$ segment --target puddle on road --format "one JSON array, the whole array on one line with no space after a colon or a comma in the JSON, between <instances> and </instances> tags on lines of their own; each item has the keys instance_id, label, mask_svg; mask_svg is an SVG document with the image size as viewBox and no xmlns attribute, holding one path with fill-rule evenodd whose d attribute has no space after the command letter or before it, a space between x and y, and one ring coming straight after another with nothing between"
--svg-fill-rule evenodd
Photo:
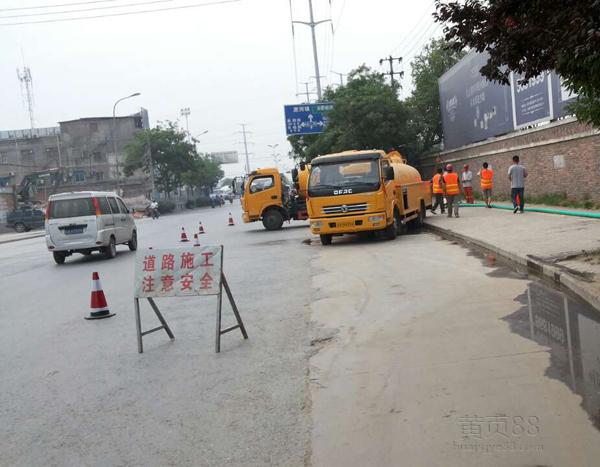
<instances>
[{"instance_id":1,"label":"puddle on road","mask_svg":"<svg viewBox=\"0 0 600 467\"><path fill-rule=\"evenodd\" d=\"M509 323L510 330L541 345L549 348L551 365L546 371L545 376L562 381L575 393L582 397L582 406L589 415L595 427L600 430L600 312L589 305L556 290L540 282L534 281L528 285L527 291L514 299L523 305L520 309L502 319Z\"/></svg>"},{"instance_id":2,"label":"puddle on road","mask_svg":"<svg viewBox=\"0 0 600 467\"><path fill-rule=\"evenodd\" d=\"M511 331L548 348L550 353L550 364L544 376L561 381L573 392L582 397L582 406L589 416L595 427L600 430L600 312L584 301L559 290L541 279L515 267L497 260L495 256L467 248L467 255L479 258L489 270L486 274L491 277L511 277L531 281L524 292L515 298L515 302L520 303L522 307L502 319L508 323Z\"/></svg>"}]
</instances>

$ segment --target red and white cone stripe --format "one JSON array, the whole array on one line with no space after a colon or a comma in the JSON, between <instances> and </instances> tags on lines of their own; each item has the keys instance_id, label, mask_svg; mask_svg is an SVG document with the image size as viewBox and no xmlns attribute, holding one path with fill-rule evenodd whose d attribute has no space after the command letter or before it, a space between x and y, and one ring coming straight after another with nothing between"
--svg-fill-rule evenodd
<instances>
[{"instance_id":1,"label":"red and white cone stripe","mask_svg":"<svg viewBox=\"0 0 600 467\"><path fill-rule=\"evenodd\" d=\"M84 318L89 319L98 319L113 316L115 314L110 312L97 271L92 273L92 285L90 307L90 314Z\"/></svg>"}]
</instances>

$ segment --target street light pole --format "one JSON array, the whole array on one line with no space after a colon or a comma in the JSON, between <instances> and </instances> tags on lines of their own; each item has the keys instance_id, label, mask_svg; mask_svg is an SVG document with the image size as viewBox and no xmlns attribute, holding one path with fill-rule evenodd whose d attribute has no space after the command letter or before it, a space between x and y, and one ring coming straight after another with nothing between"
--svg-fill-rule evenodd
<instances>
[{"instance_id":1,"label":"street light pole","mask_svg":"<svg viewBox=\"0 0 600 467\"><path fill-rule=\"evenodd\" d=\"M119 158L117 153L116 130L116 108L117 104L124 100L135 97L140 95L139 91L128 96L119 99L115 102L113 106L112 127L113 152L115 156L117 176L116 183L117 181L117 191L121 190L120 189L120 177Z\"/></svg>"},{"instance_id":2,"label":"street light pole","mask_svg":"<svg viewBox=\"0 0 600 467\"><path fill-rule=\"evenodd\" d=\"M186 132L189 140L190 139L189 124L189 116L191 113L190 108L188 107L184 108L183 107L180 111L180 115L184 117L186 122Z\"/></svg>"}]
</instances>

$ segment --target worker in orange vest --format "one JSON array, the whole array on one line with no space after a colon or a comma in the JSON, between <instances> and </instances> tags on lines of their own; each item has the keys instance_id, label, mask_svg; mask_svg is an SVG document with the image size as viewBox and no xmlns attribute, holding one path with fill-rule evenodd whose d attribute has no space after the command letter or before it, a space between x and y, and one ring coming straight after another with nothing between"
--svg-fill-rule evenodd
<instances>
[{"instance_id":1,"label":"worker in orange vest","mask_svg":"<svg viewBox=\"0 0 600 467\"><path fill-rule=\"evenodd\" d=\"M454 172L452 164L447 164L446 169L446 173L443 177L443 184L447 202L448 213L448 217L452 217L453 207L455 217L459 218L459 200L461 189L460 180L458 174Z\"/></svg>"},{"instance_id":2,"label":"worker in orange vest","mask_svg":"<svg viewBox=\"0 0 600 467\"><path fill-rule=\"evenodd\" d=\"M483 168L479 171L480 180L480 184L483 196L487 207L491 208L492 195L493 185L493 177L494 173L487 162L483 162Z\"/></svg>"},{"instance_id":3,"label":"worker in orange vest","mask_svg":"<svg viewBox=\"0 0 600 467\"><path fill-rule=\"evenodd\" d=\"M432 191L435 202L430 211L435 214L438 206L440 206L442 215L445 213L444 194L442 183L443 170L440 166L435 174L432 179Z\"/></svg>"}]
</instances>

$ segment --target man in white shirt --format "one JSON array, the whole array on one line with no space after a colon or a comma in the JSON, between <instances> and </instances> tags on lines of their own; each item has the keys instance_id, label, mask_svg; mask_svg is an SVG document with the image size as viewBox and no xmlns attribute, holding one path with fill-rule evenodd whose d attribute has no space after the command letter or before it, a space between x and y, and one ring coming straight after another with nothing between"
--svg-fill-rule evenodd
<instances>
[{"instance_id":1,"label":"man in white shirt","mask_svg":"<svg viewBox=\"0 0 600 467\"><path fill-rule=\"evenodd\" d=\"M463 170L461 174L461 180L465 198L466 199L466 203L473 204L474 202L472 186L472 182L473 174L469 169L469 165L465 164L463 167Z\"/></svg>"}]
</instances>

